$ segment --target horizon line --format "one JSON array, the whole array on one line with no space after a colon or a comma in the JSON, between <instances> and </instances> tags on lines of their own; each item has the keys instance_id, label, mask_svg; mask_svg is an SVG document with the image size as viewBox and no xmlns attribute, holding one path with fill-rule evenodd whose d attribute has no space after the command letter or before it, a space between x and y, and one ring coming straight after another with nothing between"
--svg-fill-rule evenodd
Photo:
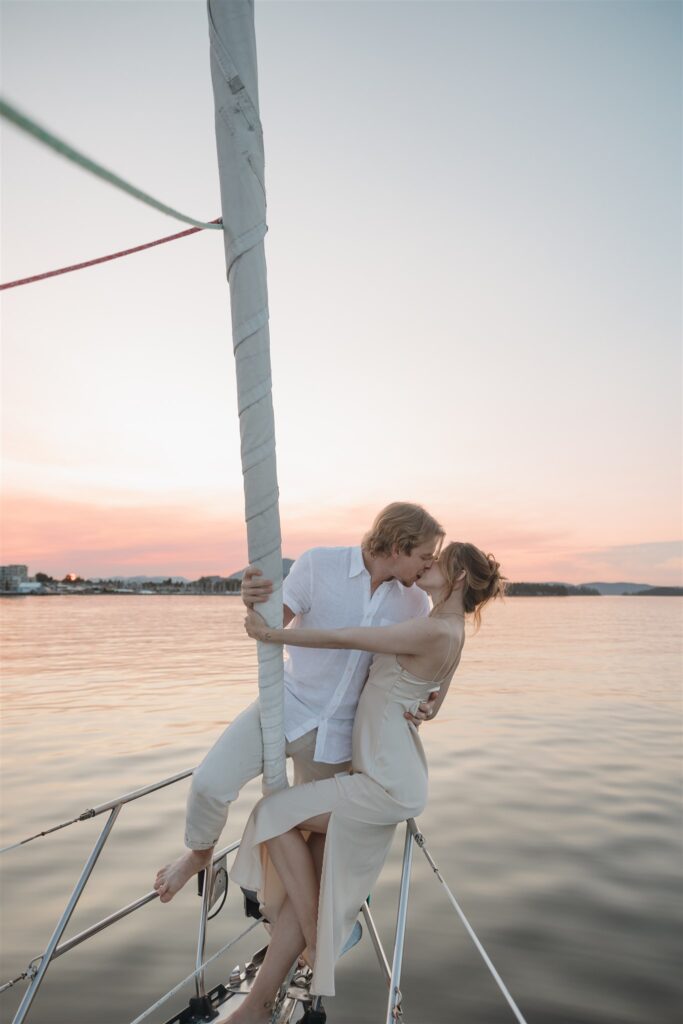
<instances>
[{"instance_id":1,"label":"horizon line","mask_svg":"<svg viewBox=\"0 0 683 1024\"><path fill-rule=\"evenodd\" d=\"M125 575L106 575L94 574L87 576L82 576L77 572L65 573L61 579L53 576L49 573L38 570L31 575L34 580L38 574L47 576L52 580L59 583L80 581L85 582L110 582L139 579L145 579L149 581L171 579L181 580L189 583L198 582L203 579L211 579L226 580L236 577L239 573L243 573L248 566L246 566L226 575L215 573L205 573L198 576L194 579L177 573L157 573L151 574L142 572ZM617 585L622 584L649 587L677 587L681 584L663 584L638 582L633 580L623 579L601 579L572 583L567 580L550 579L507 579L509 585L525 583L536 584L575 586L579 587L594 584ZM1 568L7 568L11 565L25 565L28 571L26 563L15 562ZM292 562L297 561L286 556L282 556ZM75 576L73 581L68 580L68 576Z\"/></svg>"}]
</instances>

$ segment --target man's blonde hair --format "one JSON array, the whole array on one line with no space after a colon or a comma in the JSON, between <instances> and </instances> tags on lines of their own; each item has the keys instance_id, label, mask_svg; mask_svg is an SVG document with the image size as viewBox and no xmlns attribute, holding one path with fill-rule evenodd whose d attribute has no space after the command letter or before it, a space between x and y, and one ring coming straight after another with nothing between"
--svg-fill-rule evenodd
<instances>
[{"instance_id":1,"label":"man's blonde hair","mask_svg":"<svg viewBox=\"0 0 683 1024\"><path fill-rule=\"evenodd\" d=\"M414 548L433 538L439 548L446 533L441 526L422 506L404 502L394 502L385 507L377 516L370 530L362 539L362 547L371 556L389 556L396 546L401 553L410 554Z\"/></svg>"}]
</instances>

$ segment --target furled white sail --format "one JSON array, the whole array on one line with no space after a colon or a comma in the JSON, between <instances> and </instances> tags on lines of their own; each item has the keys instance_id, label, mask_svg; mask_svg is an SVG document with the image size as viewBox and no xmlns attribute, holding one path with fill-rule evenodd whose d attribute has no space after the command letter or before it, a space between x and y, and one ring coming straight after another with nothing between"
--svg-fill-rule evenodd
<instances>
[{"instance_id":1,"label":"furled white sail","mask_svg":"<svg viewBox=\"0 0 683 1024\"><path fill-rule=\"evenodd\" d=\"M253 0L208 0L210 50L227 274L230 291L233 343L236 369L249 560L276 584L272 600L258 607L271 627L282 625L282 562L270 365L267 284L264 245L266 222L263 139L259 113ZM283 662L281 646L258 644L259 690L264 751L264 792L286 787L284 718Z\"/></svg>"}]
</instances>

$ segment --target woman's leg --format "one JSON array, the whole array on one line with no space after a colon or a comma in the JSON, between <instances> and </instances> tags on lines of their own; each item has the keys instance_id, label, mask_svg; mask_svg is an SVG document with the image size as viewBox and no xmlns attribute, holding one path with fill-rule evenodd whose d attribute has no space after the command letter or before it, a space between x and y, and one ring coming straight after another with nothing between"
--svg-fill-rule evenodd
<instances>
[{"instance_id":1,"label":"woman's leg","mask_svg":"<svg viewBox=\"0 0 683 1024\"><path fill-rule=\"evenodd\" d=\"M272 931L265 959L259 970L249 994L229 1020L237 1024L262 1024L270 1020L273 1003L280 987L295 960L305 948L306 940L300 926L297 914L288 896L283 903ZM325 835L311 833L308 840L318 882L321 875Z\"/></svg>"},{"instance_id":2,"label":"woman's leg","mask_svg":"<svg viewBox=\"0 0 683 1024\"><path fill-rule=\"evenodd\" d=\"M278 914L277 920L272 930L267 952L249 993L229 1020L235 1024L264 1024L271 1020L273 1004L279 989L292 965L305 946L305 939L301 930L298 919L290 900L286 898Z\"/></svg>"},{"instance_id":3,"label":"woman's leg","mask_svg":"<svg viewBox=\"0 0 683 1024\"><path fill-rule=\"evenodd\" d=\"M311 965L314 961L316 944L319 883L312 851L301 833L301 828L313 832L322 833L326 832L330 814L326 813L307 820L297 827L271 839L266 842L270 857L293 905L297 915L301 929L305 938Z\"/></svg>"}]
</instances>

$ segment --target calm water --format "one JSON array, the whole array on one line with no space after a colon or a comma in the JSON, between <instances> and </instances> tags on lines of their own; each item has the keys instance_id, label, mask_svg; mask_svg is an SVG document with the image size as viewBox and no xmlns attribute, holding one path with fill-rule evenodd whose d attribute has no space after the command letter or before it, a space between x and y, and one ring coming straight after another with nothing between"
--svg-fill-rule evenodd
<instances>
[{"instance_id":1,"label":"calm water","mask_svg":"<svg viewBox=\"0 0 683 1024\"><path fill-rule=\"evenodd\" d=\"M479 636L470 638L441 717L420 730L431 765L431 803L420 821L430 850L530 1024L672 1024L680 1019L681 919L681 600L674 598L604 598L512 599L490 610ZM2 843L8 843L78 813L81 809L194 765L223 728L254 695L254 647L241 633L242 606L232 598L77 596L4 600L0 609L3 618ZM55 962L37 998L31 1020L51 1024L125 1024L192 969L199 900L189 886L170 906L154 903ZM406 1024L507 1024L514 1019L421 854L416 850L402 985ZM102 824L102 816L3 855L1 982L18 973L42 948ZM157 866L181 850L185 782L125 808L67 933L71 934L149 890ZM367 938L339 963L337 998L327 1004L329 1024L377 1024L384 1020L385 989ZM387 946L392 939L402 833L373 897L373 911ZM209 953L242 928L239 895L231 890L226 908L209 929ZM254 782L235 806L223 840L237 838L260 789ZM208 976L214 984L260 944L260 929ZM0 997L3 1021L9 1021L19 999L12 991ZM152 1020L161 1021L182 1007L183 1001Z\"/></svg>"}]
</instances>

